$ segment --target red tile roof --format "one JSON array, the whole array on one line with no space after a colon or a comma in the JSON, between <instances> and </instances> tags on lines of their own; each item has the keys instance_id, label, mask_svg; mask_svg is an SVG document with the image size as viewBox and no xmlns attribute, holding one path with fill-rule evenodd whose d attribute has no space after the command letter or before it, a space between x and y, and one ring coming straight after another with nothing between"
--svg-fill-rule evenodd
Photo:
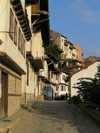
<instances>
[{"instance_id":1,"label":"red tile roof","mask_svg":"<svg viewBox=\"0 0 100 133\"><path fill-rule=\"evenodd\" d=\"M85 66L81 69L73 73L66 77L68 78L79 72L88 67L96 62L100 61L100 57L99 59L86 66Z\"/></svg>"}]
</instances>

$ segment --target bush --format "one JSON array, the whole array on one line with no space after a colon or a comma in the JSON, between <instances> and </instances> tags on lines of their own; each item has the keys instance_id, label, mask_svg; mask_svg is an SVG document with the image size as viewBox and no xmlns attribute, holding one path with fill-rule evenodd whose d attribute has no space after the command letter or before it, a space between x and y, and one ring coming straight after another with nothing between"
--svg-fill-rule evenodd
<instances>
[{"instance_id":1,"label":"bush","mask_svg":"<svg viewBox=\"0 0 100 133\"><path fill-rule=\"evenodd\" d=\"M73 96L71 99L72 103L77 104L78 105L81 101L80 97L78 96Z\"/></svg>"},{"instance_id":2,"label":"bush","mask_svg":"<svg viewBox=\"0 0 100 133\"><path fill-rule=\"evenodd\" d=\"M100 66L97 67L98 69L97 73L96 73L94 78L87 77L81 78L80 77L79 82L76 83L73 87L76 89L78 89L78 94L85 102L85 100L91 102L93 102L97 104L100 104ZM76 98L72 99L75 100L76 103Z\"/></svg>"}]
</instances>

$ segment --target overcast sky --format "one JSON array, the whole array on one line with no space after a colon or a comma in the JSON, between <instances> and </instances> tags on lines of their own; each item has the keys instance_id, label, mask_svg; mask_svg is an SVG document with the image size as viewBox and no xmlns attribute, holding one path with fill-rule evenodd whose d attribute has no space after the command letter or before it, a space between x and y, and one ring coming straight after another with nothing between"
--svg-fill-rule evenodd
<instances>
[{"instance_id":1,"label":"overcast sky","mask_svg":"<svg viewBox=\"0 0 100 133\"><path fill-rule=\"evenodd\" d=\"M82 52L84 53L84 57L93 56L95 56L100 57L100 0L49 0L49 4L50 22L50 29L60 33L66 37L67 37L70 42L82 47Z\"/></svg>"}]
</instances>

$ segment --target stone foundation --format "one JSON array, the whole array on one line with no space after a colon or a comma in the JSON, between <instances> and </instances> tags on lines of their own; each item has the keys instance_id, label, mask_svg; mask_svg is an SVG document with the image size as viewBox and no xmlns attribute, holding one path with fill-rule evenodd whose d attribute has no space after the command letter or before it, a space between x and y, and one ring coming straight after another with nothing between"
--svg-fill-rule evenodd
<instances>
[{"instance_id":1,"label":"stone foundation","mask_svg":"<svg viewBox=\"0 0 100 133\"><path fill-rule=\"evenodd\" d=\"M39 100L44 100L44 96L42 95L38 95L37 98Z\"/></svg>"},{"instance_id":2,"label":"stone foundation","mask_svg":"<svg viewBox=\"0 0 100 133\"><path fill-rule=\"evenodd\" d=\"M8 95L7 93L8 97L8 102L6 103L7 105L7 117L9 117L13 115L15 113L20 109L21 99L21 76L12 70L8 67L2 64L0 64L1 69L0 72L1 70L0 76L1 78L1 74L2 72L5 73L7 76L8 74Z\"/></svg>"}]
</instances>

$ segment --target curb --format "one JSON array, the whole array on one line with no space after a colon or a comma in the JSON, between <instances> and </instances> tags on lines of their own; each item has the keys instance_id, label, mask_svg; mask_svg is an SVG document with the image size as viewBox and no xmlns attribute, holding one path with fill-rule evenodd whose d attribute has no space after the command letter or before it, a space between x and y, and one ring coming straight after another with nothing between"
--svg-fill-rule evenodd
<instances>
[{"instance_id":1,"label":"curb","mask_svg":"<svg viewBox=\"0 0 100 133\"><path fill-rule=\"evenodd\" d=\"M20 113L20 115L18 117L16 116L17 118L14 118L14 121L12 117L12 122L5 126L2 126L2 125L0 126L0 133L11 133L11 129L13 129L18 124L18 122L20 122L21 119L23 119L26 115L27 114L27 111L24 110L21 110L22 111L22 113ZM19 113L19 112L18 112ZM15 115L16 115L16 114ZM8 119L8 118L7 118Z\"/></svg>"},{"instance_id":2,"label":"curb","mask_svg":"<svg viewBox=\"0 0 100 133\"><path fill-rule=\"evenodd\" d=\"M100 115L88 108L81 105L80 104L80 108L93 118L98 122L100 123Z\"/></svg>"}]
</instances>

